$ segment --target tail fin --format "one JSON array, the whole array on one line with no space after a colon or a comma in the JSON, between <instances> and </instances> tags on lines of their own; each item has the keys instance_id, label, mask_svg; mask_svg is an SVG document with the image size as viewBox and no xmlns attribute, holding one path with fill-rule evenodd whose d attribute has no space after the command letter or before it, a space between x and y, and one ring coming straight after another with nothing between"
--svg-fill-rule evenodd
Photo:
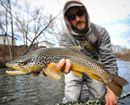
<instances>
[{"instance_id":1,"label":"tail fin","mask_svg":"<svg viewBox=\"0 0 130 105\"><path fill-rule=\"evenodd\" d=\"M119 76L113 74L112 77L113 75L113 81L120 85L120 86L124 86L128 84L129 82L125 79Z\"/></svg>"},{"instance_id":2,"label":"tail fin","mask_svg":"<svg viewBox=\"0 0 130 105\"><path fill-rule=\"evenodd\" d=\"M120 96L121 95L123 86L124 86L129 83L128 82L128 81L121 77L116 75L112 75L111 80L107 83L106 84L111 91L113 91L113 92L116 96Z\"/></svg>"}]
</instances>

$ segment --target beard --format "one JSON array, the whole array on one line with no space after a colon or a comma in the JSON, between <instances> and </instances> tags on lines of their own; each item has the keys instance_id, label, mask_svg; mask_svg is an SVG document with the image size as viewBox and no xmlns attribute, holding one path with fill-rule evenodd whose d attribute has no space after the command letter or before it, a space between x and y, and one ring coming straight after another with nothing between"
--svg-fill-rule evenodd
<instances>
[{"instance_id":1,"label":"beard","mask_svg":"<svg viewBox=\"0 0 130 105\"><path fill-rule=\"evenodd\" d=\"M72 25L71 28L72 28L74 32L81 34L86 34L88 31L89 30L88 25L88 20L87 22L86 20L84 29L80 30L76 27ZM79 21L79 23L78 21L76 25L81 24L82 24L82 21Z\"/></svg>"}]
</instances>

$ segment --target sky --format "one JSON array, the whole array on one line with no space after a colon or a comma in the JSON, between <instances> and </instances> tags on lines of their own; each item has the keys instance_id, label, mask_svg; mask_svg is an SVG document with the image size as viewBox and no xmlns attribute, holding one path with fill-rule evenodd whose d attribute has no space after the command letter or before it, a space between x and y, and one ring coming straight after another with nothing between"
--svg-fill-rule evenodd
<instances>
[{"instance_id":1,"label":"sky","mask_svg":"<svg viewBox=\"0 0 130 105\"><path fill-rule=\"evenodd\" d=\"M87 9L90 16L90 21L99 25L105 28L109 32L111 39L112 44L116 45L120 45L124 47L130 48L130 0L81 0L81 2L83 2ZM66 0L28 0L26 1L30 2L33 7L38 8L44 8L47 14L52 14L53 16L57 15L60 11L62 11L65 1ZM61 16L60 14L61 18L63 18L62 15Z\"/></svg>"}]
</instances>

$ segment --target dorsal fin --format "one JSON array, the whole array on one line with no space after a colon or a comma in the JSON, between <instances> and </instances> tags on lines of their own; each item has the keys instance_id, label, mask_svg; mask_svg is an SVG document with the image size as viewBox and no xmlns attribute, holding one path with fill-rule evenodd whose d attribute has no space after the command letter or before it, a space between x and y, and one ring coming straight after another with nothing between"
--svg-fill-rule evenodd
<instances>
[{"instance_id":1,"label":"dorsal fin","mask_svg":"<svg viewBox=\"0 0 130 105\"><path fill-rule=\"evenodd\" d=\"M70 46L72 47L67 47L67 48L77 52L80 52L81 53L82 48L79 46Z\"/></svg>"},{"instance_id":2,"label":"dorsal fin","mask_svg":"<svg viewBox=\"0 0 130 105\"><path fill-rule=\"evenodd\" d=\"M104 69L107 67L103 64L97 64Z\"/></svg>"}]
</instances>

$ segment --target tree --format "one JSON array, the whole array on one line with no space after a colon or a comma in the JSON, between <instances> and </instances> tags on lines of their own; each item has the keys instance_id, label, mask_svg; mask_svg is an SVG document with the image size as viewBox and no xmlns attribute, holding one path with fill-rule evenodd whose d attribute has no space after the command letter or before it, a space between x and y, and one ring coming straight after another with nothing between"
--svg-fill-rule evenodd
<instances>
[{"instance_id":1,"label":"tree","mask_svg":"<svg viewBox=\"0 0 130 105\"><path fill-rule=\"evenodd\" d=\"M0 15L1 16L0 21L1 19L0 23L0 27L2 30L2 34L3 32L5 36L4 41L4 43L6 39L5 39L8 32L9 23L8 25L9 21L10 23L10 28L11 26L10 30L11 28L12 43L12 47L10 53L11 60L15 59L14 58L14 35L13 22L13 18L11 6L10 0L4 1L5 0L0 0L0 4L3 8L2 11L4 12L5 10L5 19L4 20L6 21L2 22L3 20L2 15Z\"/></svg>"},{"instance_id":2,"label":"tree","mask_svg":"<svg viewBox=\"0 0 130 105\"><path fill-rule=\"evenodd\" d=\"M52 37L56 37L57 37L60 32L61 31L55 31L57 27L57 30L59 30L55 21L54 20L58 17L61 12L56 16L48 15L49 14L44 14L44 9L42 8L37 9L32 7L31 6L26 0L18 0L20 1L14 0L0 0L1 5L2 9L4 12L4 14L0 14L0 29L2 30L1 32L9 34L10 32L12 37L12 42L13 42L14 37L18 38L19 39L23 42L25 46L30 45L26 50L24 53L25 54L27 53L31 46L35 43L38 43L42 40L40 39L46 40L44 39L48 40L45 34L47 33L52 34ZM14 56L14 47L13 43L12 43L11 57L13 60Z\"/></svg>"}]
</instances>

